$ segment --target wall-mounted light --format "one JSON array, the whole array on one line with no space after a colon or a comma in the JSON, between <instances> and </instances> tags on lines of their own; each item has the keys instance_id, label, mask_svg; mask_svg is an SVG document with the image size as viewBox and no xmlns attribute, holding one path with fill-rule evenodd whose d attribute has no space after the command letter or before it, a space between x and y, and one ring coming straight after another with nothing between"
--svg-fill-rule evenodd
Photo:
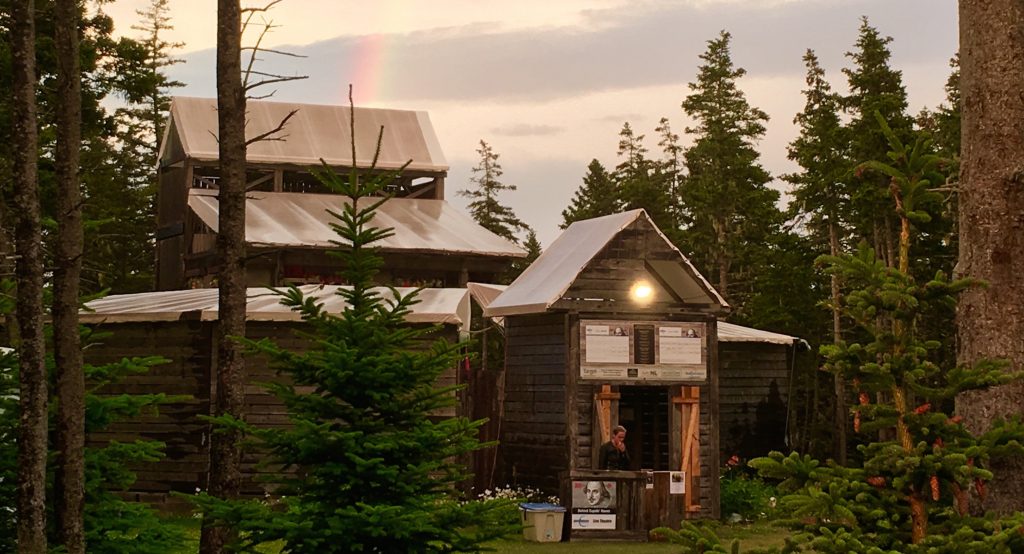
<instances>
[{"instance_id":1,"label":"wall-mounted light","mask_svg":"<svg viewBox=\"0 0 1024 554\"><path fill-rule=\"evenodd\" d=\"M645 281L638 281L633 284L630 291L630 295L632 299L640 303L647 303L652 299L654 290L649 283Z\"/></svg>"}]
</instances>

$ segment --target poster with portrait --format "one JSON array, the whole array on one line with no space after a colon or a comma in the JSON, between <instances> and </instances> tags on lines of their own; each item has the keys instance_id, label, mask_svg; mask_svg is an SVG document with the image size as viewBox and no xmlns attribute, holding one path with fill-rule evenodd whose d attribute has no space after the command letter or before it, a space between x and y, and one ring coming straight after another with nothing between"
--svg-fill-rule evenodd
<instances>
[{"instance_id":1,"label":"poster with portrait","mask_svg":"<svg viewBox=\"0 0 1024 554\"><path fill-rule=\"evenodd\" d=\"M613 481L587 480L585 481L572 481L572 488L571 528L581 530L615 530L616 526L617 483Z\"/></svg>"},{"instance_id":2,"label":"poster with portrait","mask_svg":"<svg viewBox=\"0 0 1024 554\"><path fill-rule=\"evenodd\" d=\"M580 320L580 378L588 380L642 382L660 382L701 383L707 380L707 325L702 322L596 320Z\"/></svg>"}]
</instances>

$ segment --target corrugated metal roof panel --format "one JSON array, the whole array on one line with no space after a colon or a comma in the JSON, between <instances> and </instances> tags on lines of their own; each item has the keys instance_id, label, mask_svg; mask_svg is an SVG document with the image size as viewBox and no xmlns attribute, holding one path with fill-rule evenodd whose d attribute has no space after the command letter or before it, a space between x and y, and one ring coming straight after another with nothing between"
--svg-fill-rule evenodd
<instances>
[{"instance_id":1,"label":"corrugated metal roof panel","mask_svg":"<svg viewBox=\"0 0 1024 554\"><path fill-rule=\"evenodd\" d=\"M543 312L561 298L594 257L620 232L639 218L650 218L643 209L639 209L576 222L571 225L543 252L541 256L500 295L494 300L484 313L489 316L501 316ZM727 307L727 303L680 252L678 262L671 262L681 268L687 279L685 290L679 290L680 296L694 302L701 300ZM668 243L667 237L661 236Z\"/></svg>"},{"instance_id":2,"label":"corrugated metal roof panel","mask_svg":"<svg viewBox=\"0 0 1024 554\"><path fill-rule=\"evenodd\" d=\"M218 310L218 290L213 288L114 295L89 302L80 317L83 323L116 323L138 321L176 321L188 312L195 312L200 320L216 320ZM470 319L469 294L466 289L448 288L422 289L418 296L419 302L413 305L406 320L411 323L451 324L467 331ZM300 321L299 314L280 303L280 296L266 288L248 288L247 293L247 319L251 321ZM337 294L340 286L328 285L306 285L299 287L305 295L316 298L328 312L341 313L347 305L343 297ZM379 287L375 289L384 299L393 299L389 288ZM402 295L410 294L415 288L404 287L395 289Z\"/></svg>"},{"instance_id":3,"label":"corrugated metal roof panel","mask_svg":"<svg viewBox=\"0 0 1024 554\"><path fill-rule=\"evenodd\" d=\"M443 200L411 198L391 198L378 208L373 221L375 225L393 228L395 234L375 244L384 250L456 253L512 257L526 257L526 252L517 245L484 229L471 218ZM290 193L249 192L246 201L246 239L249 244L261 246L295 246L329 248L340 238L329 225L337 221L328 211L340 212L350 199L337 195ZM189 193L189 206L202 221L216 233L218 227L218 205L217 190L191 189Z\"/></svg>"},{"instance_id":4,"label":"corrugated metal roof panel","mask_svg":"<svg viewBox=\"0 0 1024 554\"><path fill-rule=\"evenodd\" d=\"M745 342L768 343L787 345L792 345L801 339L796 337L742 326L721 321L718 321L718 340L721 342Z\"/></svg>"},{"instance_id":5,"label":"corrugated metal roof panel","mask_svg":"<svg viewBox=\"0 0 1024 554\"><path fill-rule=\"evenodd\" d=\"M275 129L292 111L296 112L278 135L282 139L258 141L247 147L247 160L251 163L284 164L319 166L322 159L330 165L348 167L352 166L350 111L348 107L263 101L247 101L247 139ZM382 126L384 130L377 167L383 169L396 169L409 162L408 169L436 172L447 171L448 166L427 113L421 111L363 108L355 108L356 166L362 168L370 167L375 153L378 135ZM171 107L171 116L186 157L203 161L219 160L217 137L218 127L215 98L173 97Z\"/></svg>"}]
</instances>

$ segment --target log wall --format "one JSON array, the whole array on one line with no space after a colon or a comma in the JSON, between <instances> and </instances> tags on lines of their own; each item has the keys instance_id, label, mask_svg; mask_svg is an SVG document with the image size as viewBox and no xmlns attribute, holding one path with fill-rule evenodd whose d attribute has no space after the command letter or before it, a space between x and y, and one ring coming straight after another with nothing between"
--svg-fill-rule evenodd
<instances>
[{"instance_id":1,"label":"log wall","mask_svg":"<svg viewBox=\"0 0 1024 554\"><path fill-rule=\"evenodd\" d=\"M554 495L559 491L558 473L569 470L569 442L567 438L566 366L567 362L566 316L562 314L540 314L535 315L510 317L506 319L506 377L500 437L500 457L502 464L502 474L508 484L526 484L540 487Z\"/></svg>"}]
</instances>

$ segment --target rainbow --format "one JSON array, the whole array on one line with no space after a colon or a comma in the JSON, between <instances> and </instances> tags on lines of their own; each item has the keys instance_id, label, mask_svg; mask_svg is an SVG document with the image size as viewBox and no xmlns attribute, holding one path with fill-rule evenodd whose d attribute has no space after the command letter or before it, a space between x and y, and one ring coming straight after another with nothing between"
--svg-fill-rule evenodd
<instances>
[{"instance_id":1,"label":"rainbow","mask_svg":"<svg viewBox=\"0 0 1024 554\"><path fill-rule=\"evenodd\" d=\"M365 106L380 98L385 74L387 36L382 34L374 34L359 37L354 53L354 70L351 76L343 85L342 98L340 104L348 104L348 81L353 85L353 93L355 104Z\"/></svg>"}]
</instances>

